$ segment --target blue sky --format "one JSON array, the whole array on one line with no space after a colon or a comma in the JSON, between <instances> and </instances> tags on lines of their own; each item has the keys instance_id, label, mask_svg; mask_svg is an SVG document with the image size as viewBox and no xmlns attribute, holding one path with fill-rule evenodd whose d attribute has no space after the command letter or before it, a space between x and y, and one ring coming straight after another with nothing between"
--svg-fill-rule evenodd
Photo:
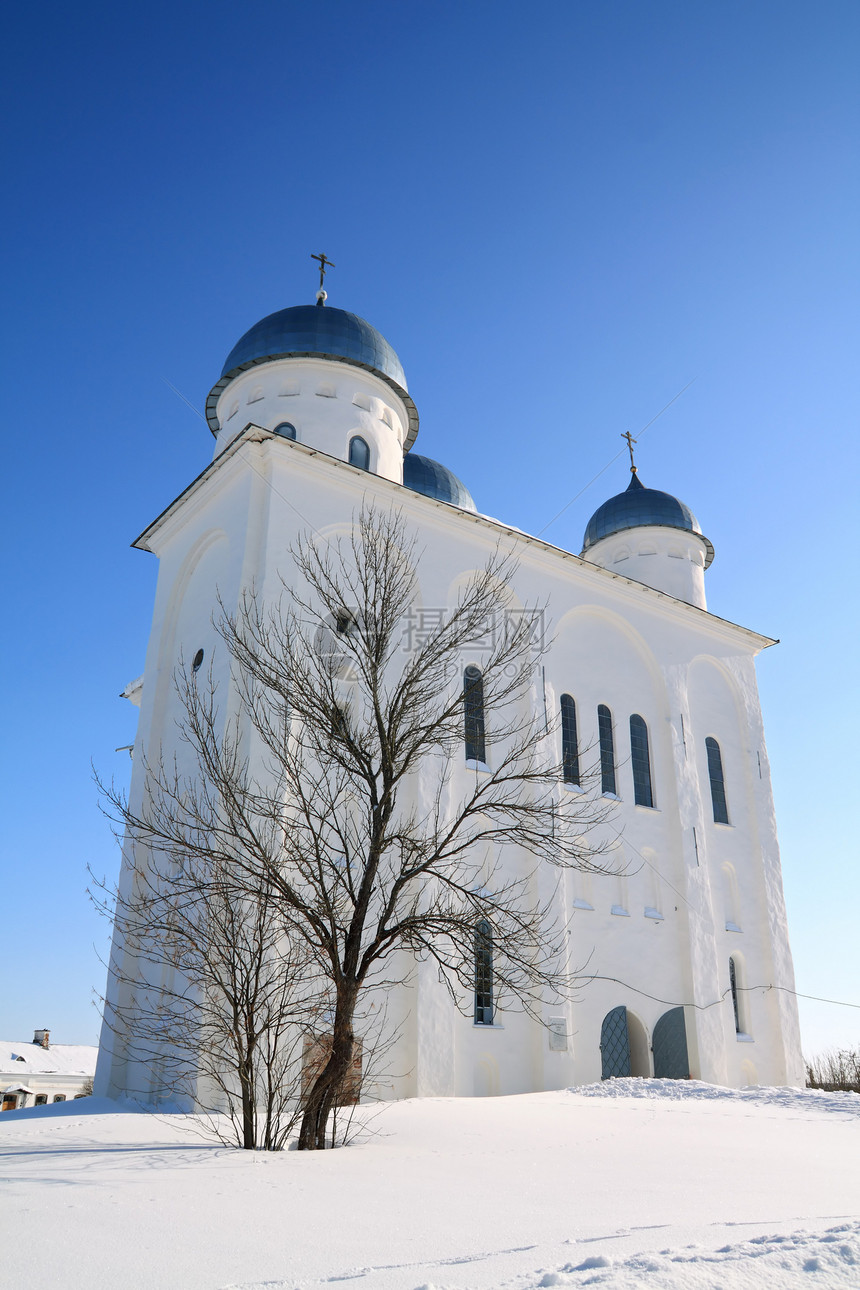
<instances>
[{"instance_id":1,"label":"blue sky","mask_svg":"<svg viewBox=\"0 0 860 1290\"><path fill-rule=\"evenodd\" d=\"M639 439L640 478L690 504L718 552L707 589L714 612L781 639L759 662L799 991L860 1004L856 927L860 890L857 837L856 506L860 9L855 3L598 1L539 4L250 3L240 8L213 3L17 7L5 27L5 230L11 246L3 343L6 438L6 713L0 1031L19 1038L46 1024L60 1041L95 1041L99 1025L91 1000L108 934L87 906L85 865L113 874L118 857L91 783L91 760L104 775L126 776L136 711L116 696L142 668L156 573L155 560L127 545L210 459L210 433L167 381L199 409L235 339L268 311L314 299L313 251L331 256L330 301L370 319L399 351L422 419L418 448L461 474L482 510L533 532L542 529L672 397L694 383ZM548 539L578 552L589 514L627 482L621 457L545 532ZM806 1049L860 1042L860 1010L801 1003Z\"/></svg>"}]
</instances>

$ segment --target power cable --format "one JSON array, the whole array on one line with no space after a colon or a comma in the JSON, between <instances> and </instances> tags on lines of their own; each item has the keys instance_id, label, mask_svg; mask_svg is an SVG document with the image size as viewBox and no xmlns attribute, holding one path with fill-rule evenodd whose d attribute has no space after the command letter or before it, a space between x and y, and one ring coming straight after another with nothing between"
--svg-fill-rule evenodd
<instances>
[{"instance_id":1,"label":"power cable","mask_svg":"<svg viewBox=\"0 0 860 1290\"><path fill-rule=\"evenodd\" d=\"M539 538L554 524L585 491L622 456L627 449L622 449L612 457L600 471L549 521L535 536ZM685 386L644 426L637 433L637 438L641 437L656 420L686 392L697 378L695 377Z\"/></svg>"}]
</instances>

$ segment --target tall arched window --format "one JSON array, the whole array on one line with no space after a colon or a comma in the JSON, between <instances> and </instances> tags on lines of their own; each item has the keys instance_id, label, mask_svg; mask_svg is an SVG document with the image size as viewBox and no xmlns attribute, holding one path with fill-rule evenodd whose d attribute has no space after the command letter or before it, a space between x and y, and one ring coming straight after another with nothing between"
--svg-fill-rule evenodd
<instances>
[{"instance_id":1,"label":"tall arched window","mask_svg":"<svg viewBox=\"0 0 860 1290\"><path fill-rule=\"evenodd\" d=\"M735 1028L737 1034L743 1033L743 1028L741 1024L741 1013L739 997L738 973L734 957L729 957L729 973L731 993L734 1014Z\"/></svg>"},{"instance_id":2,"label":"tall arched window","mask_svg":"<svg viewBox=\"0 0 860 1290\"><path fill-rule=\"evenodd\" d=\"M612 715L610 709L605 705L600 704L598 708L598 723L601 775L601 791L605 794L609 793L615 795L616 791L615 757Z\"/></svg>"},{"instance_id":3,"label":"tall arched window","mask_svg":"<svg viewBox=\"0 0 860 1290\"><path fill-rule=\"evenodd\" d=\"M575 700L568 694L563 694L560 701L561 711L563 783L580 786L580 772L578 752L578 743Z\"/></svg>"},{"instance_id":4,"label":"tall arched window","mask_svg":"<svg viewBox=\"0 0 860 1290\"><path fill-rule=\"evenodd\" d=\"M722 761L720 747L717 741L711 737L707 737L705 741L714 821L725 824L729 823Z\"/></svg>"},{"instance_id":5,"label":"tall arched window","mask_svg":"<svg viewBox=\"0 0 860 1290\"><path fill-rule=\"evenodd\" d=\"M370 467L370 450L366 441L361 436L354 436L350 441L348 459L350 464L362 470L369 471Z\"/></svg>"},{"instance_id":6,"label":"tall arched window","mask_svg":"<svg viewBox=\"0 0 860 1290\"><path fill-rule=\"evenodd\" d=\"M291 423L287 422L283 422L274 427L274 433L287 439L296 440L297 434L295 426Z\"/></svg>"},{"instance_id":7,"label":"tall arched window","mask_svg":"<svg viewBox=\"0 0 860 1290\"><path fill-rule=\"evenodd\" d=\"M637 714L632 714L630 720L631 758L634 786L634 800L636 804L653 808L653 799L649 747L647 726L643 718Z\"/></svg>"},{"instance_id":8,"label":"tall arched window","mask_svg":"<svg viewBox=\"0 0 860 1290\"><path fill-rule=\"evenodd\" d=\"M476 925L474 937L475 973L475 990L474 1019L476 1025L493 1025L493 939L492 928L487 920L483 919Z\"/></svg>"},{"instance_id":9,"label":"tall arched window","mask_svg":"<svg viewBox=\"0 0 860 1290\"><path fill-rule=\"evenodd\" d=\"M464 725L465 757L467 762L484 763L486 759L485 750L485 728L483 687L482 674L476 666L470 665L464 671Z\"/></svg>"}]
</instances>

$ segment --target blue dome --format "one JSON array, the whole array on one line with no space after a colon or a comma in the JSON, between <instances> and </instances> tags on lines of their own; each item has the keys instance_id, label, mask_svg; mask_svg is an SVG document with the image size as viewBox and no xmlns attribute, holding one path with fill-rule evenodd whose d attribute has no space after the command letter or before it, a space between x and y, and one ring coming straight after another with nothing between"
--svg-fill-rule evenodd
<instances>
[{"instance_id":1,"label":"blue dome","mask_svg":"<svg viewBox=\"0 0 860 1290\"><path fill-rule=\"evenodd\" d=\"M599 541L620 532L638 527L653 526L685 530L700 535L707 546L706 567L713 561L714 552L711 543L705 538L694 515L684 503L668 493L644 487L635 472L626 490L604 502L592 516L585 531L582 554Z\"/></svg>"},{"instance_id":2,"label":"blue dome","mask_svg":"<svg viewBox=\"0 0 860 1290\"><path fill-rule=\"evenodd\" d=\"M476 512L476 506L469 491L456 475L441 464L429 458L413 453L407 453L404 458L403 478L404 486L424 495L472 512Z\"/></svg>"},{"instance_id":3,"label":"blue dome","mask_svg":"<svg viewBox=\"0 0 860 1290\"><path fill-rule=\"evenodd\" d=\"M220 429L215 410L221 392L233 377L253 366L286 357L304 356L339 360L374 372L396 391L407 406L410 424L406 447L413 443L418 431L418 413L408 394L405 374L397 354L380 333L363 319L347 311L320 305L299 305L280 310L265 317L248 330L233 347L223 366L221 378L210 393L206 408L207 419L214 434Z\"/></svg>"}]
</instances>

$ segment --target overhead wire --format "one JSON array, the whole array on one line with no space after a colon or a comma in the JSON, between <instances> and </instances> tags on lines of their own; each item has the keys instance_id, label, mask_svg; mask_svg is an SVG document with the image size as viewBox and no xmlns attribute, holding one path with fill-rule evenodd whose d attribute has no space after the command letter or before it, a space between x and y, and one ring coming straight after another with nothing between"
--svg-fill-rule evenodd
<instances>
[{"instance_id":1,"label":"overhead wire","mask_svg":"<svg viewBox=\"0 0 860 1290\"><path fill-rule=\"evenodd\" d=\"M622 456L627 449L621 449L601 468L557 514L534 535L539 538L574 504L595 481L603 475L618 458ZM686 392L698 377L694 377L644 426L636 434L638 439Z\"/></svg>"},{"instance_id":2,"label":"overhead wire","mask_svg":"<svg viewBox=\"0 0 860 1290\"><path fill-rule=\"evenodd\" d=\"M585 973L576 979L586 982L600 980L616 983L637 994L669 1007L689 1007L703 1012L722 1003L731 990L731 986L727 987L717 999L707 1004L683 1003L661 998L639 988L619 978L600 974ZM771 983L763 984L751 986L736 986L737 992L777 991L789 994L795 997L845 1007L860 1009L860 1003L854 1003L813 996Z\"/></svg>"}]
</instances>

